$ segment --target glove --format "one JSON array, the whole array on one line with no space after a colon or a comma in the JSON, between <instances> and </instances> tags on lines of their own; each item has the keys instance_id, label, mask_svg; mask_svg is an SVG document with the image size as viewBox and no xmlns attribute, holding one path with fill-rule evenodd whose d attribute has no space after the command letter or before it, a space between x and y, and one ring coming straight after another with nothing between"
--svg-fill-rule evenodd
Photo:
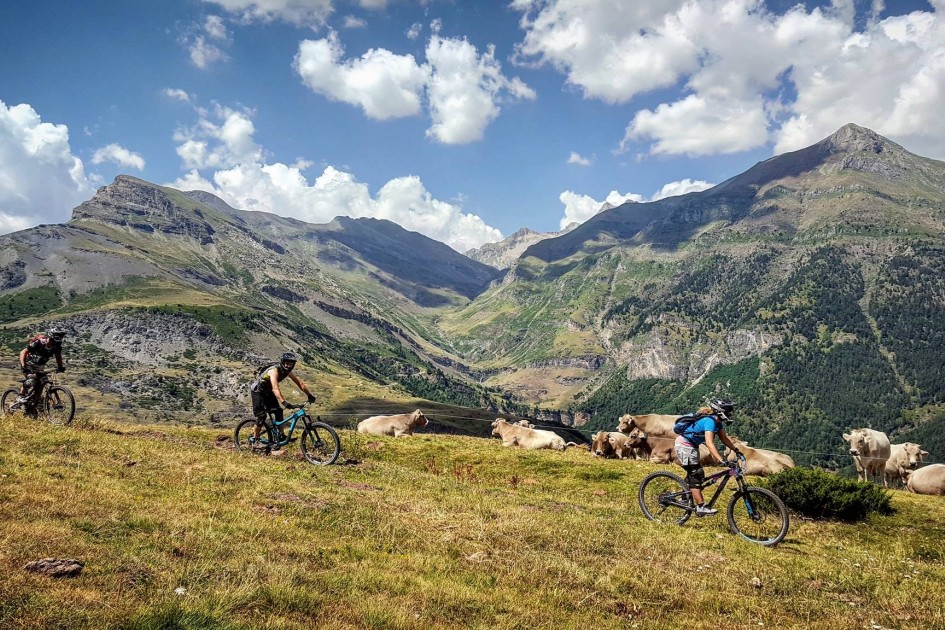
<instances>
[{"instance_id":1,"label":"glove","mask_svg":"<svg viewBox=\"0 0 945 630\"><path fill-rule=\"evenodd\" d=\"M59 373L64 373L66 370L67 369L63 366L59 367L57 367L56 372Z\"/></svg>"},{"instance_id":2,"label":"glove","mask_svg":"<svg viewBox=\"0 0 945 630\"><path fill-rule=\"evenodd\" d=\"M291 403L287 401L283 401L282 406L286 409L294 409L297 407Z\"/></svg>"},{"instance_id":3,"label":"glove","mask_svg":"<svg viewBox=\"0 0 945 630\"><path fill-rule=\"evenodd\" d=\"M317 397L311 394L308 394L308 402L311 403L315 402Z\"/></svg>"}]
</instances>

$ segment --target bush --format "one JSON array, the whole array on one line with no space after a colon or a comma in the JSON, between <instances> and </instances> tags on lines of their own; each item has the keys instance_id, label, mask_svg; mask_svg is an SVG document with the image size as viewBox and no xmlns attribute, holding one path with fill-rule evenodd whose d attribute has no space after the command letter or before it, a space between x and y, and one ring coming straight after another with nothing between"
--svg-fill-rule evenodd
<instances>
[{"instance_id":1,"label":"bush","mask_svg":"<svg viewBox=\"0 0 945 630\"><path fill-rule=\"evenodd\" d=\"M869 513L874 512L885 515L892 514L891 495L883 489L870 483L862 482L821 471L798 468L793 468L774 475L767 479L765 485L774 492L791 508L800 513L809 517L835 519L851 522L865 519Z\"/></svg>"}]
</instances>

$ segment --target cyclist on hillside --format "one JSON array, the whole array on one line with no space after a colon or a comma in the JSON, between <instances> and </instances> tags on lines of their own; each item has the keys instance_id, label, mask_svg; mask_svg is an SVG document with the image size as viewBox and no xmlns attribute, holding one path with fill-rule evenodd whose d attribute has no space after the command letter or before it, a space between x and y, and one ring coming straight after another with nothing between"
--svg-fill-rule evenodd
<instances>
[{"instance_id":1,"label":"cyclist on hillside","mask_svg":"<svg viewBox=\"0 0 945 630\"><path fill-rule=\"evenodd\" d=\"M62 356L62 342L66 334L64 328L52 327L45 333L39 334L29 340L26 346L19 354L19 363L24 376L24 380L20 394L12 406L15 409L28 402L34 393L36 383L45 372L45 367L50 358L55 357L57 364L57 372L61 373L65 371L65 367Z\"/></svg>"},{"instance_id":2,"label":"cyclist on hillside","mask_svg":"<svg viewBox=\"0 0 945 630\"><path fill-rule=\"evenodd\" d=\"M728 400L712 399L707 406L699 409L696 413L697 420L676 438L674 448L677 460L687 474L686 480L696 504L695 514L699 517L715 514L719 510L705 507L702 491L702 483L705 478L705 473L700 461L699 445L704 444L717 462L724 465L724 459L717 449L714 439L716 435L737 455L742 455L725 431L724 423L731 422L730 415L735 411L735 404Z\"/></svg>"},{"instance_id":3,"label":"cyclist on hillside","mask_svg":"<svg viewBox=\"0 0 945 630\"><path fill-rule=\"evenodd\" d=\"M268 413L274 414L276 422L281 422L283 418L283 411L280 405L288 409L295 407L286 401L279 387L279 383L288 377L292 380L303 393L307 394L308 402L312 402L317 399L308 389L306 385L292 372L297 362L297 355L290 351L283 354L279 363L263 369L251 385L251 396L256 423L254 431L254 442L258 440L262 425L265 421ZM279 427L273 427L275 431L279 432ZM276 443L274 450L280 448Z\"/></svg>"}]
</instances>

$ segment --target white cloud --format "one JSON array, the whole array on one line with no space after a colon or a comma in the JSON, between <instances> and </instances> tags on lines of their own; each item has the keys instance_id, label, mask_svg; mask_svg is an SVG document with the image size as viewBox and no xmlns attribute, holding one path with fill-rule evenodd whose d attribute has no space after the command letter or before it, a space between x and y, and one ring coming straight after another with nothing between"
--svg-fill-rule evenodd
<instances>
[{"instance_id":1,"label":"white cloud","mask_svg":"<svg viewBox=\"0 0 945 630\"><path fill-rule=\"evenodd\" d=\"M305 40L300 43L293 67L310 89L331 99L362 107L367 116L380 120L414 115L420 112L423 87L427 81L428 69L418 65L412 55L397 55L385 49L371 49L358 59L341 61L344 52L336 33L332 30L327 38L316 40Z\"/></svg>"},{"instance_id":2,"label":"white cloud","mask_svg":"<svg viewBox=\"0 0 945 630\"><path fill-rule=\"evenodd\" d=\"M365 28L367 26L367 22L363 19L352 15L346 15L343 20L343 24L344 28L351 29Z\"/></svg>"},{"instance_id":3,"label":"white cloud","mask_svg":"<svg viewBox=\"0 0 945 630\"><path fill-rule=\"evenodd\" d=\"M698 192L712 188L715 184L700 180L692 180L687 178L682 180L669 183L666 184L650 198L650 202L665 198L682 195L694 192Z\"/></svg>"},{"instance_id":4,"label":"white cloud","mask_svg":"<svg viewBox=\"0 0 945 630\"><path fill-rule=\"evenodd\" d=\"M427 63L420 65L412 55L399 55L385 49L371 49L356 59L343 60L344 51L336 32L331 31L327 38L301 41L293 67L310 89L331 99L360 107L368 117L380 120L416 115L422 111L425 93L432 124L426 134L443 144L462 144L482 139L485 129L500 113L502 100L534 99L536 94L518 78L507 79L502 73L491 46L482 54L465 39L446 39L434 34L426 47Z\"/></svg>"},{"instance_id":5,"label":"white cloud","mask_svg":"<svg viewBox=\"0 0 945 630\"><path fill-rule=\"evenodd\" d=\"M466 40L442 38L435 34L428 43L426 55L432 69L428 85L430 112L433 123L426 134L445 144L462 144L480 140L488 124L498 117L501 110L499 106L500 99L508 97L514 100L536 98L535 92L518 78L508 79L501 73L501 66L495 59L494 46L490 45L482 55Z\"/></svg>"},{"instance_id":6,"label":"white cloud","mask_svg":"<svg viewBox=\"0 0 945 630\"><path fill-rule=\"evenodd\" d=\"M926 153L945 158L945 87L945 1L930 0L930 10L881 19L884 2L873 0L865 23L857 23L854 0L834 0L830 5L808 9L800 2L781 13L772 12L762 0L671 0L629 3L624 0L514 0L510 7L522 13L520 23L526 34L516 50L516 59L524 64L550 65L564 74L568 83L580 89L585 97L623 104L643 93L683 85L683 94L633 115L620 148L625 149L630 142L648 143L652 153L703 155L747 150L776 139L776 152L799 148L820 140L848 122L857 122Z\"/></svg>"},{"instance_id":7,"label":"white cloud","mask_svg":"<svg viewBox=\"0 0 945 630\"><path fill-rule=\"evenodd\" d=\"M206 190L216 194L237 208L266 211L315 223L327 222L337 216L370 217L391 220L406 228L446 243L460 252L503 238L500 231L486 224L479 216L464 212L460 205L435 199L417 176L398 177L387 182L373 197L366 183L358 182L353 174L328 166L311 182L301 172L312 163L299 158L293 165L267 161L264 150L255 143L250 112L242 112L218 106L211 119L203 118L193 127L179 129L175 136L183 165L189 170L186 175L167 185L186 190ZM207 177L201 170L213 170Z\"/></svg>"},{"instance_id":8,"label":"white cloud","mask_svg":"<svg viewBox=\"0 0 945 630\"><path fill-rule=\"evenodd\" d=\"M235 15L245 22L261 21L268 22L279 20L302 26L317 28L322 27L332 12L332 0L202 0L205 2L214 4Z\"/></svg>"},{"instance_id":9,"label":"white cloud","mask_svg":"<svg viewBox=\"0 0 945 630\"><path fill-rule=\"evenodd\" d=\"M164 88L163 93L166 97L185 103L190 103L191 99L190 95L184 90L175 88Z\"/></svg>"},{"instance_id":10,"label":"white cloud","mask_svg":"<svg viewBox=\"0 0 945 630\"><path fill-rule=\"evenodd\" d=\"M359 0L359 4L362 8L370 10L382 10L386 9L387 5L387 0Z\"/></svg>"},{"instance_id":11,"label":"white cloud","mask_svg":"<svg viewBox=\"0 0 945 630\"><path fill-rule=\"evenodd\" d=\"M208 15L205 20L204 29L207 34L211 39L226 40L228 36L226 28L222 17L215 15Z\"/></svg>"},{"instance_id":12,"label":"white cloud","mask_svg":"<svg viewBox=\"0 0 945 630\"><path fill-rule=\"evenodd\" d=\"M100 164L107 161L112 162L124 167L133 168L142 171L145 167L145 161L141 155L127 149L116 143L113 143L95 150L91 162L95 164Z\"/></svg>"},{"instance_id":13,"label":"white cloud","mask_svg":"<svg viewBox=\"0 0 945 630\"><path fill-rule=\"evenodd\" d=\"M685 179L666 184L658 191L648 199L639 194L633 193L622 194L615 190L610 192L604 200L599 201L589 196L567 191L560 194L559 199L565 206L565 213L559 224L561 230L573 223L583 223L600 212L606 203L611 207L616 207L628 202L642 203L704 190L711 188L714 184L700 180Z\"/></svg>"},{"instance_id":14,"label":"white cloud","mask_svg":"<svg viewBox=\"0 0 945 630\"><path fill-rule=\"evenodd\" d=\"M588 158L586 158L578 153L572 151L567 161L568 164L575 164L583 166L588 166L591 164L591 160Z\"/></svg>"},{"instance_id":15,"label":"white cloud","mask_svg":"<svg viewBox=\"0 0 945 630\"><path fill-rule=\"evenodd\" d=\"M411 40L416 40L419 36L422 31L423 25L419 22L414 22L411 26L406 32L406 36Z\"/></svg>"},{"instance_id":16,"label":"white cloud","mask_svg":"<svg viewBox=\"0 0 945 630\"><path fill-rule=\"evenodd\" d=\"M615 190L609 193L604 201L599 201L589 196L575 193L571 191L562 192L559 196L560 201L565 205L565 213L559 224L560 229L563 229L572 223L582 223L594 216L601 210L605 202L615 207L627 202L644 202L644 197L634 193L622 194Z\"/></svg>"},{"instance_id":17,"label":"white cloud","mask_svg":"<svg viewBox=\"0 0 945 630\"><path fill-rule=\"evenodd\" d=\"M217 61L225 60L229 57L219 47L206 41L204 35L198 35L189 41L188 48L191 61L197 68L205 69Z\"/></svg>"},{"instance_id":18,"label":"white cloud","mask_svg":"<svg viewBox=\"0 0 945 630\"><path fill-rule=\"evenodd\" d=\"M9 107L0 100L0 234L44 223L59 223L67 221L74 206L89 198L93 192L92 183L85 173L82 161L71 153L67 125L43 122L39 114L27 103Z\"/></svg>"}]
</instances>

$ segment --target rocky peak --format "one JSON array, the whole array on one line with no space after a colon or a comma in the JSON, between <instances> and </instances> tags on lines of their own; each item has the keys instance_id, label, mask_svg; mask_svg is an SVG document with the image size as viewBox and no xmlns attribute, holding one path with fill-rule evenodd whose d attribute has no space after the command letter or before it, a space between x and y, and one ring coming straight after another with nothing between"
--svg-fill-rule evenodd
<instances>
[{"instance_id":1,"label":"rocky peak","mask_svg":"<svg viewBox=\"0 0 945 630\"><path fill-rule=\"evenodd\" d=\"M879 154L894 148L902 150L899 146L873 131L849 122L823 141L824 145L829 146L833 152L840 152L851 153L858 152Z\"/></svg>"}]
</instances>

